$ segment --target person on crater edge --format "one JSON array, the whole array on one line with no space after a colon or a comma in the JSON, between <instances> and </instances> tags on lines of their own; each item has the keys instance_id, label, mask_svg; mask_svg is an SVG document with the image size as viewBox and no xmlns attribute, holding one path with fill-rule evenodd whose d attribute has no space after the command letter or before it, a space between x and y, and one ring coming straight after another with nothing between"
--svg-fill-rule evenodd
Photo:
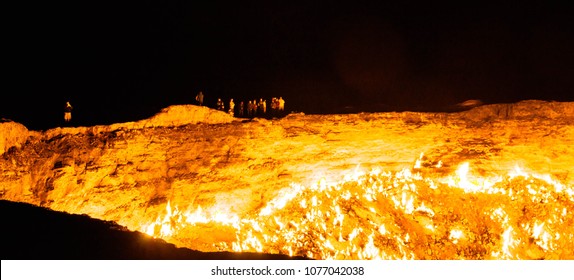
<instances>
[{"instance_id":1,"label":"person on crater edge","mask_svg":"<svg viewBox=\"0 0 574 280\"><path fill-rule=\"evenodd\" d=\"M282 117L284 113L285 101L282 97L279 97L278 102L278 110L281 115Z\"/></svg>"},{"instance_id":2,"label":"person on crater edge","mask_svg":"<svg viewBox=\"0 0 574 280\"><path fill-rule=\"evenodd\" d=\"M245 108L244 101L240 101L238 115L239 117L243 117L244 115L244 110Z\"/></svg>"},{"instance_id":3,"label":"person on crater edge","mask_svg":"<svg viewBox=\"0 0 574 280\"><path fill-rule=\"evenodd\" d=\"M229 108L228 113L232 116L234 116L234 112L235 104L233 98L231 98L229 102Z\"/></svg>"},{"instance_id":4,"label":"person on crater edge","mask_svg":"<svg viewBox=\"0 0 574 280\"><path fill-rule=\"evenodd\" d=\"M71 113L73 108L69 101L67 101L65 106L64 109L64 120L66 123L70 122L72 117Z\"/></svg>"},{"instance_id":5,"label":"person on crater edge","mask_svg":"<svg viewBox=\"0 0 574 280\"><path fill-rule=\"evenodd\" d=\"M203 104L203 102L204 96L202 91L198 91L200 92L196 95L196 101L197 101L199 106L202 106Z\"/></svg>"}]
</instances>

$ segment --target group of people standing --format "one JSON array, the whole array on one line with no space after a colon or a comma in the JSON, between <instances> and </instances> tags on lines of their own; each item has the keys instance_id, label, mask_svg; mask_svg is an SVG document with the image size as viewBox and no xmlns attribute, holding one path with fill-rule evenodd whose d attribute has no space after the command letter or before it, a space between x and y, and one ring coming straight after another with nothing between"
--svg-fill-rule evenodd
<instances>
[{"instance_id":1,"label":"group of people standing","mask_svg":"<svg viewBox=\"0 0 574 280\"><path fill-rule=\"evenodd\" d=\"M233 99L230 99L228 108L228 113L232 115L232 116L252 118L257 117L278 117L283 116L284 112L285 104L285 100L281 97L277 98L273 97L268 105L268 101L262 98L258 100L257 99L246 101L248 102L242 101L239 103L238 108L235 108L235 104ZM222 106L217 108L225 112L225 108Z\"/></svg>"},{"instance_id":2,"label":"group of people standing","mask_svg":"<svg viewBox=\"0 0 574 280\"><path fill-rule=\"evenodd\" d=\"M280 117L284 115L285 101L282 97L278 98L274 97L271 99L269 111L267 107L267 101L261 97L258 102L256 99L247 102L241 101L237 109L233 97L228 101L227 111L230 115L243 118L245 117L249 118L260 117ZM64 121L67 123L71 122L73 108L69 101L67 101L64 107ZM201 90L194 98L199 106L203 106L204 100L204 95ZM218 98L216 105L217 109L222 111L226 110L225 104L221 98Z\"/></svg>"},{"instance_id":3,"label":"group of people standing","mask_svg":"<svg viewBox=\"0 0 574 280\"><path fill-rule=\"evenodd\" d=\"M246 101L240 101L237 107L233 98L230 99L227 106L225 106L225 102L219 97L216 103L216 109L221 111L228 112L230 115L242 118L267 117L280 117L284 115L285 101L282 97L273 97L270 102L269 107L266 100L262 98ZM203 101L204 97L203 92L200 91L196 96L197 105L203 106Z\"/></svg>"},{"instance_id":4,"label":"group of people standing","mask_svg":"<svg viewBox=\"0 0 574 280\"><path fill-rule=\"evenodd\" d=\"M266 100L262 98L258 99L250 100L246 102L242 101L240 103L237 112L237 117L246 117L250 118L257 117L281 117L284 113L285 100L281 97L277 98L273 97L270 102L269 107Z\"/></svg>"}]
</instances>

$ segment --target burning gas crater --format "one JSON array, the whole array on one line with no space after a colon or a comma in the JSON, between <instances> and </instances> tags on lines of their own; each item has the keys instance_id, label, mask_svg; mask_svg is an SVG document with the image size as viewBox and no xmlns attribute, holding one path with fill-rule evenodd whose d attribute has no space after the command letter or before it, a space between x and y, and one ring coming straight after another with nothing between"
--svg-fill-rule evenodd
<instances>
[{"instance_id":1,"label":"burning gas crater","mask_svg":"<svg viewBox=\"0 0 574 280\"><path fill-rule=\"evenodd\" d=\"M167 203L165 215L142 227L142 231L180 246L193 247L192 241L186 241L185 235L197 227L210 223L230 235L213 244L213 250L277 253L323 259L574 259L574 187L564 185L548 176L525 172L517 167L504 175L493 178L472 177L469 163L461 164L455 174L439 177L436 172L424 171L418 161L415 166L398 172L388 172L378 169L363 172L358 168L338 182L329 182L323 179L311 186L294 184L281 190L277 196L256 213L242 217L228 213L214 213L209 209L191 205L197 210L184 212Z\"/></svg>"}]
</instances>

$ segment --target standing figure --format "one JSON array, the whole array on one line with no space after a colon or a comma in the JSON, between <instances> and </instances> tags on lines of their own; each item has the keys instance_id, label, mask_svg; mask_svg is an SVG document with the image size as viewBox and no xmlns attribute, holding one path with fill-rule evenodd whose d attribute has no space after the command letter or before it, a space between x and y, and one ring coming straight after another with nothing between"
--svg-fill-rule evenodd
<instances>
[{"instance_id":1,"label":"standing figure","mask_svg":"<svg viewBox=\"0 0 574 280\"><path fill-rule=\"evenodd\" d=\"M263 116L263 100L261 97L260 99L257 103L257 115L261 117Z\"/></svg>"},{"instance_id":2,"label":"standing figure","mask_svg":"<svg viewBox=\"0 0 574 280\"><path fill-rule=\"evenodd\" d=\"M278 107L280 113L283 114L284 110L285 101L284 100L282 97L279 97L278 103L279 107L278 105L279 109Z\"/></svg>"},{"instance_id":3,"label":"standing figure","mask_svg":"<svg viewBox=\"0 0 574 280\"><path fill-rule=\"evenodd\" d=\"M272 117L276 117L277 115L278 105L278 101L276 97L272 97L271 102L271 115Z\"/></svg>"},{"instance_id":4,"label":"standing figure","mask_svg":"<svg viewBox=\"0 0 574 280\"><path fill-rule=\"evenodd\" d=\"M252 113L253 107L253 105L251 100L248 101L247 111L247 115L250 119L253 115Z\"/></svg>"},{"instance_id":5,"label":"standing figure","mask_svg":"<svg viewBox=\"0 0 574 280\"><path fill-rule=\"evenodd\" d=\"M239 117L243 117L244 115L244 101L241 101L239 105L239 109L238 114Z\"/></svg>"},{"instance_id":6,"label":"standing figure","mask_svg":"<svg viewBox=\"0 0 574 280\"><path fill-rule=\"evenodd\" d=\"M229 104L229 108L228 113L232 116L234 116L234 110L235 104L233 100L233 98L231 98Z\"/></svg>"},{"instance_id":7,"label":"standing figure","mask_svg":"<svg viewBox=\"0 0 574 280\"><path fill-rule=\"evenodd\" d=\"M202 106L203 104L204 95L203 94L201 90L196 96L195 98L198 103L199 106Z\"/></svg>"},{"instance_id":8,"label":"standing figure","mask_svg":"<svg viewBox=\"0 0 574 280\"><path fill-rule=\"evenodd\" d=\"M64 121L66 122L70 122L71 120L71 113L73 108L70 102L66 102L66 104L64 110Z\"/></svg>"}]
</instances>

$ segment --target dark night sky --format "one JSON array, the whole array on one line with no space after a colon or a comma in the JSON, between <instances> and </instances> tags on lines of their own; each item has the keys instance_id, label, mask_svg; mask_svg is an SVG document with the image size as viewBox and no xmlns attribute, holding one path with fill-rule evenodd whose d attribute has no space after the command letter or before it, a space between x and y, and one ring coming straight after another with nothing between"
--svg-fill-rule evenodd
<instances>
[{"instance_id":1,"label":"dark night sky","mask_svg":"<svg viewBox=\"0 0 574 280\"><path fill-rule=\"evenodd\" d=\"M10 15L4 40L7 74L0 116L22 123L30 129L45 129L63 125L63 105L68 99L74 106L72 125L91 125L140 120L155 114L162 108L175 104L192 104L197 91L204 90L207 105L213 106L217 97L239 101L282 96L286 101L286 110L309 113L339 113L353 111L438 111L468 99L480 99L487 103L514 102L527 99L574 101L574 26L571 6L543 1L536 5L476 4L466 1L436 3L429 1L418 3L409 1L232 1L139 1L132 3L124 1L58 1L59 3L20 3L4 10Z\"/></svg>"}]
</instances>

